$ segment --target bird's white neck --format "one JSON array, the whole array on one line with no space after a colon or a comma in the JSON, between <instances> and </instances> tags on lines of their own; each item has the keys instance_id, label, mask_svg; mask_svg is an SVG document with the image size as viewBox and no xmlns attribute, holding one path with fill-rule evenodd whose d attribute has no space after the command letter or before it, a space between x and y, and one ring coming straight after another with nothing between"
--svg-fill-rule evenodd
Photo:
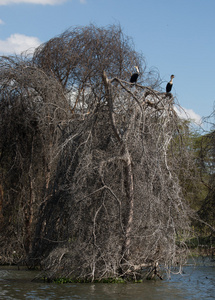
<instances>
[{"instance_id":1,"label":"bird's white neck","mask_svg":"<svg viewBox=\"0 0 215 300\"><path fill-rule=\"evenodd\" d=\"M139 73L139 69L136 65L135 67L138 74Z\"/></svg>"}]
</instances>

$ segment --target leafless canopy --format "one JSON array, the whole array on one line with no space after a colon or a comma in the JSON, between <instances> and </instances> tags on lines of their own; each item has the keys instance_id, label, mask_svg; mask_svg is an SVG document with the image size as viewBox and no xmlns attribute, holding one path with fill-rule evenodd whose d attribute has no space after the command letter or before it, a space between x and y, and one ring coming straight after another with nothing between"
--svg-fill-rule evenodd
<instances>
[{"instance_id":1,"label":"leafless canopy","mask_svg":"<svg viewBox=\"0 0 215 300\"><path fill-rule=\"evenodd\" d=\"M59 145L60 131L58 124L68 119L68 103L63 93L61 85L54 79L48 76L41 70L34 66L26 60L16 57L1 57L0 62L0 160L0 188L1 192L0 205L0 226L2 233L0 241L1 245L1 253L0 258L3 263L12 262L24 257L31 247L32 228L37 211L42 199L46 194L45 189L49 184L51 174L51 170L54 164L50 164L53 150ZM13 256L14 251L19 254Z\"/></svg>"},{"instance_id":2,"label":"leafless canopy","mask_svg":"<svg viewBox=\"0 0 215 300\"><path fill-rule=\"evenodd\" d=\"M179 136L182 126L173 108L173 95L159 92L154 89L159 83L159 77L147 71L142 56L135 52L129 38L125 37L119 27L99 28L91 25L87 27L70 30L40 46L34 53L33 59L1 58L1 73L0 77L1 95L1 136L0 141L1 151L2 186L5 192L2 207L4 213L15 199L13 215L18 219L10 221L11 228L18 227L18 242L27 252L31 265L42 264L49 278L64 277L79 278L92 280L112 276L140 276L143 268L160 264L167 268L174 264L180 264L185 257L186 249L184 240L189 230L188 210L184 203L177 175L177 162L175 155L184 155L181 143L177 142L177 149L174 153L170 150L176 147L175 138ZM138 65L141 71L140 84L133 85L129 83L130 73L134 65ZM5 155L4 148L11 150L10 155ZM16 183L10 172L18 176ZM3 219L8 221L10 216L2 215ZM9 139L13 141L13 146L9 146ZM7 183L11 188L6 191Z\"/></svg>"}]
</instances>

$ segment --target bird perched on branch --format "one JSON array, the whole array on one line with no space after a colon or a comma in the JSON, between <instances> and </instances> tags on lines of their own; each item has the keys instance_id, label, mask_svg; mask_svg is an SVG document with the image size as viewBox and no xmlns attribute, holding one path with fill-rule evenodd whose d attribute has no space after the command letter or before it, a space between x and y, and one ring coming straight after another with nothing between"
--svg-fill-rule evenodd
<instances>
[{"instance_id":1,"label":"bird perched on branch","mask_svg":"<svg viewBox=\"0 0 215 300\"><path fill-rule=\"evenodd\" d=\"M130 79L130 83L136 83L139 76L139 70L138 66L134 66L134 67L136 70L136 72L132 74Z\"/></svg>"},{"instance_id":2,"label":"bird perched on branch","mask_svg":"<svg viewBox=\"0 0 215 300\"><path fill-rule=\"evenodd\" d=\"M174 75L171 75L170 80L167 84L166 87L166 93L170 93L171 90L173 85L173 81Z\"/></svg>"}]
</instances>

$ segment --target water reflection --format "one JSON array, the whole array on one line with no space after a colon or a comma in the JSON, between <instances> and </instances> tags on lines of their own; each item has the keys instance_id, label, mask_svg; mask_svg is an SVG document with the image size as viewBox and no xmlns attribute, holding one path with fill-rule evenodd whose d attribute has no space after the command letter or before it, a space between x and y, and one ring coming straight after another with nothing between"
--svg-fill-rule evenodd
<instances>
[{"instance_id":1,"label":"water reflection","mask_svg":"<svg viewBox=\"0 0 215 300\"><path fill-rule=\"evenodd\" d=\"M215 263L209 260L205 260L195 266L193 265L189 265L184 268L184 275L172 275L170 279L151 281L146 281L140 284L54 284L48 284L41 282L30 281L35 277L36 273L31 271L23 270L18 270L15 268L6 268L0 267L0 299L64 299L100 299L104 300L109 299L114 300L133 299L140 300L145 299L150 300L159 299L166 300L193 299L197 300L208 299L215 299Z\"/></svg>"}]
</instances>

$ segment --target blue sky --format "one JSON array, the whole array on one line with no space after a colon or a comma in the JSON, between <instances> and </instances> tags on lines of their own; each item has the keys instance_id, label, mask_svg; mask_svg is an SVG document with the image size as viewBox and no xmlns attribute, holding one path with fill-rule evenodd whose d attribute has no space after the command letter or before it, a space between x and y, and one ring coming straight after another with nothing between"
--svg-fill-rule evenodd
<instances>
[{"instance_id":1,"label":"blue sky","mask_svg":"<svg viewBox=\"0 0 215 300\"><path fill-rule=\"evenodd\" d=\"M172 93L176 96L179 103L191 117L197 120L201 117L207 117L212 113L215 100L214 88L215 84L215 0L97 0L0 0L0 55L18 53L45 42L73 26L94 24L98 26L104 26L112 24L120 24L124 33L133 39L136 51L144 53L148 68L154 67L159 70L163 83L163 89L171 74L175 74L174 83Z\"/></svg>"}]
</instances>

